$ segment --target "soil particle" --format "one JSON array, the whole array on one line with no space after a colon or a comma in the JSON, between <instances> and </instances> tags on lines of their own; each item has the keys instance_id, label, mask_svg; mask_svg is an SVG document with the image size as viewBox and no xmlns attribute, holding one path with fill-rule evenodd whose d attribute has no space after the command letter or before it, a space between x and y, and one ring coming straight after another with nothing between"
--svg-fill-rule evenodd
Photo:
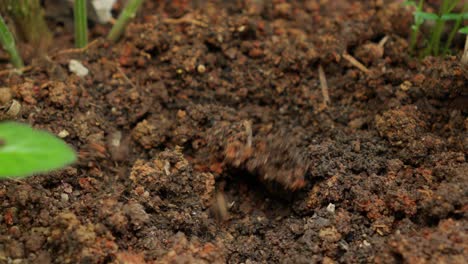
<instances>
[{"instance_id":1,"label":"soil particle","mask_svg":"<svg viewBox=\"0 0 468 264\"><path fill-rule=\"evenodd\" d=\"M418 111L416 107L405 107L402 109L386 111L382 116L377 115L375 121L377 130L379 131L380 135L388 139L392 144L396 145L400 145L406 142L412 141L421 134L424 130L425 125L421 120L418 115Z\"/></svg>"},{"instance_id":2,"label":"soil particle","mask_svg":"<svg viewBox=\"0 0 468 264\"><path fill-rule=\"evenodd\" d=\"M384 257L389 254L395 254L404 261L415 263L423 262L432 263L464 263L468 260L465 253L467 238L466 221L458 221L451 219L441 221L435 229L431 229L421 230L418 235L415 231L392 236L389 242L390 248L384 249L383 254L375 259L380 263L391 263ZM449 246L451 250L447 250Z\"/></svg>"},{"instance_id":3,"label":"soil particle","mask_svg":"<svg viewBox=\"0 0 468 264\"><path fill-rule=\"evenodd\" d=\"M12 98L12 93L10 88L0 88L0 107L1 107L7 104Z\"/></svg>"}]
</instances>

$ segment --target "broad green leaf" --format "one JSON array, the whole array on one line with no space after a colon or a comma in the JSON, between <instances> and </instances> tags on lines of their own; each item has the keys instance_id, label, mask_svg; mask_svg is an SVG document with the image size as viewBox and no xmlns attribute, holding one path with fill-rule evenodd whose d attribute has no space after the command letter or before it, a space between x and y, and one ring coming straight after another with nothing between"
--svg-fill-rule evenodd
<instances>
[{"instance_id":1,"label":"broad green leaf","mask_svg":"<svg viewBox=\"0 0 468 264\"><path fill-rule=\"evenodd\" d=\"M463 34L467 34L468 36L468 26L464 26L466 27L461 28L458 32Z\"/></svg>"},{"instance_id":2,"label":"broad green leaf","mask_svg":"<svg viewBox=\"0 0 468 264\"><path fill-rule=\"evenodd\" d=\"M61 168L76 161L76 155L73 149L60 139L47 132L33 129L27 125L14 122L0 122L0 178L20 178L29 176L33 174L45 172Z\"/></svg>"}]
</instances>

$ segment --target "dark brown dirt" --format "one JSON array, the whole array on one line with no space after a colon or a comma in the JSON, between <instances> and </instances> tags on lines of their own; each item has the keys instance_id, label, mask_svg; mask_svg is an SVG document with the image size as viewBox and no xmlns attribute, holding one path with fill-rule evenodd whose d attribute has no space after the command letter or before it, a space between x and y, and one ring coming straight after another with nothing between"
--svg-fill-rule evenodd
<instances>
[{"instance_id":1,"label":"dark brown dirt","mask_svg":"<svg viewBox=\"0 0 468 264\"><path fill-rule=\"evenodd\" d=\"M21 76L9 73L4 63L0 75L0 118L23 121L61 136L79 152L79 163L63 170L18 181L0 181L0 263L468 263L468 257L468 164L465 159L468 143L468 68L459 63L460 48L453 57L414 60L407 53L411 14L396 1L246 1L147 1L144 11L117 45L98 38L108 29L97 25L92 34L97 39L85 50L74 50L66 37L60 38L63 49L33 62L30 69ZM69 59L80 60L91 72L82 79L67 70ZM331 102L325 104L318 73L319 64L324 67ZM362 71L346 60L344 54L351 55L369 69ZM377 43L386 37L383 47Z\"/></svg>"}]
</instances>

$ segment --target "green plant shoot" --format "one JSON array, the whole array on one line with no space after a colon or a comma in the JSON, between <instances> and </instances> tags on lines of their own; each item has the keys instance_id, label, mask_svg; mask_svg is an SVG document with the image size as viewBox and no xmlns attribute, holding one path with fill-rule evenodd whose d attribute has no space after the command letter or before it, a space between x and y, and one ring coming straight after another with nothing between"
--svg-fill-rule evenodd
<instances>
[{"instance_id":1,"label":"green plant shoot","mask_svg":"<svg viewBox=\"0 0 468 264\"><path fill-rule=\"evenodd\" d=\"M143 2L143 0L129 0L127 4L119 16L118 19L112 28L107 38L112 41L114 42L118 40L122 34L125 28L131 19L133 19L136 15L136 13Z\"/></svg>"},{"instance_id":2,"label":"green plant shoot","mask_svg":"<svg viewBox=\"0 0 468 264\"><path fill-rule=\"evenodd\" d=\"M0 178L21 178L29 176L33 174L46 172L61 168L76 161L76 155L73 149L60 139L45 131L35 130L29 126L24 124L13 122L0 122Z\"/></svg>"},{"instance_id":3,"label":"green plant shoot","mask_svg":"<svg viewBox=\"0 0 468 264\"><path fill-rule=\"evenodd\" d=\"M464 4L461 13L451 13L456 8L460 1L461 0L442 0L438 14L425 12L423 10L424 0L419 0L418 4L416 5L415 1L406 1L405 4L415 7L415 11L413 12L414 18L410 40L410 51L413 53L415 49L418 38L420 34L420 29L425 21L433 21L434 23L430 31L430 35L425 44L424 50L420 53L421 57L429 55L439 56L441 53L445 54L449 53L449 49L455 36L464 20L468 19L468 4ZM452 22L452 27L443 45L443 35L447 22Z\"/></svg>"},{"instance_id":4,"label":"green plant shoot","mask_svg":"<svg viewBox=\"0 0 468 264\"><path fill-rule=\"evenodd\" d=\"M87 0L75 0L74 3L74 17L75 39L75 46L78 48L82 48L86 46L88 41L87 17L87 8L86 4Z\"/></svg>"},{"instance_id":5,"label":"green plant shoot","mask_svg":"<svg viewBox=\"0 0 468 264\"><path fill-rule=\"evenodd\" d=\"M24 67L23 61L22 60L17 50L14 38L12 34L9 30L6 24L1 15L0 16L0 42L5 51L10 55L10 59L12 63L16 68L20 68Z\"/></svg>"},{"instance_id":6,"label":"green plant shoot","mask_svg":"<svg viewBox=\"0 0 468 264\"><path fill-rule=\"evenodd\" d=\"M420 28L424 21L423 17L419 16L415 16L417 12L422 12L422 9L424 4L424 0L419 0L419 2L417 6L416 5L413 1L406 1L405 4L414 6L416 7L416 11L414 13L415 18L414 19L414 23L411 28L412 29L410 39L410 52L413 53L415 48L416 44L419 34Z\"/></svg>"}]
</instances>

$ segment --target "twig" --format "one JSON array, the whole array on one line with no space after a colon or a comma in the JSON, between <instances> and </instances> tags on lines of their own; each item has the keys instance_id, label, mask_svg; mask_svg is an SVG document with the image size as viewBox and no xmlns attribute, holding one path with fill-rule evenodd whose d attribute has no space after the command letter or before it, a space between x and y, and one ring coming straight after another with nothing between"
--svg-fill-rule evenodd
<instances>
[{"instance_id":1,"label":"twig","mask_svg":"<svg viewBox=\"0 0 468 264\"><path fill-rule=\"evenodd\" d=\"M461 59L461 63L465 65L468 65L468 34L466 37L464 51Z\"/></svg>"},{"instance_id":2,"label":"twig","mask_svg":"<svg viewBox=\"0 0 468 264\"><path fill-rule=\"evenodd\" d=\"M34 67L30 66L28 66L18 69L9 69L0 71L0 76L9 75L13 74L14 73L22 74L32 69Z\"/></svg>"},{"instance_id":3,"label":"twig","mask_svg":"<svg viewBox=\"0 0 468 264\"><path fill-rule=\"evenodd\" d=\"M371 71L360 62L350 55L345 53L345 54L342 55L344 59L345 59L349 62L354 66L363 72L367 74L371 73L369 72Z\"/></svg>"},{"instance_id":4,"label":"twig","mask_svg":"<svg viewBox=\"0 0 468 264\"><path fill-rule=\"evenodd\" d=\"M132 86L132 88L136 89L136 85L132 82L118 64L110 61L104 61L104 63L106 63L115 67L122 76L125 81Z\"/></svg>"},{"instance_id":5,"label":"twig","mask_svg":"<svg viewBox=\"0 0 468 264\"><path fill-rule=\"evenodd\" d=\"M250 121L245 120L244 122L245 130L246 128L247 140L247 147L252 147L252 140L253 136L252 129L252 125Z\"/></svg>"},{"instance_id":6,"label":"twig","mask_svg":"<svg viewBox=\"0 0 468 264\"><path fill-rule=\"evenodd\" d=\"M180 24L184 23L193 24L201 27L205 27L209 26L205 23L199 20L193 19L191 14L189 14L177 19L169 18L163 19L163 23L170 24Z\"/></svg>"},{"instance_id":7,"label":"twig","mask_svg":"<svg viewBox=\"0 0 468 264\"><path fill-rule=\"evenodd\" d=\"M390 37L386 36L380 40L378 44L379 47L383 49L383 48L385 44L389 38Z\"/></svg>"},{"instance_id":8,"label":"twig","mask_svg":"<svg viewBox=\"0 0 468 264\"><path fill-rule=\"evenodd\" d=\"M330 100L327 81L322 65L319 65L318 70L319 77L322 94L324 101L325 106L329 105L330 104Z\"/></svg>"},{"instance_id":9,"label":"twig","mask_svg":"<svg viewBox=\"0 0 468 264\"><path fill-rule=\"evenodd\" d=\"M99 42L96 40L94 40L88 44L84 47L80 48L75 48L71 49L63 50L59 52L58 52L51 57L56 57L62 55L72 53L79 53L84 52L90 48L92 46L93 46Z\"/></svg>"}]
</instances>

